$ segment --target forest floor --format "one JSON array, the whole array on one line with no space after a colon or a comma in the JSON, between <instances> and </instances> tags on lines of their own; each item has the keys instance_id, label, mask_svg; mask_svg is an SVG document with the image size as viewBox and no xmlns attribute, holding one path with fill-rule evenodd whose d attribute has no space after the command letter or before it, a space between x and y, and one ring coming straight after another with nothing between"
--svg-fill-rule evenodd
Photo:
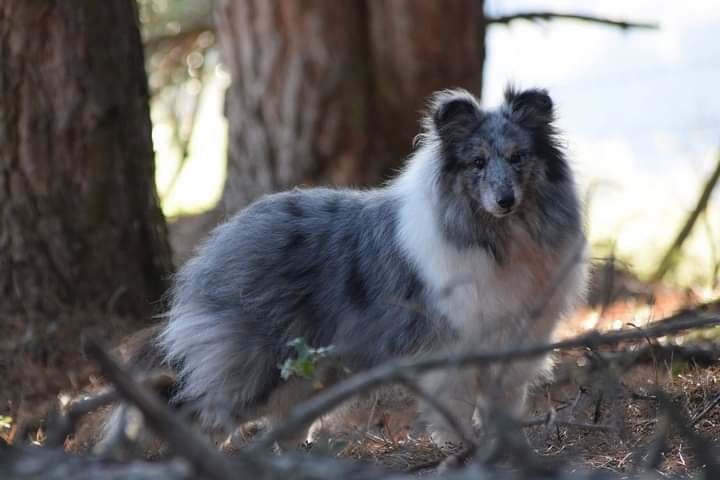
<instances>
[{"instance_id":1,"label":"forest floor","mask_svg":"<svg viewBox=\"0 0 720 480\"><path fill-rule=\"evenodd\" d=\"M534 452L549 462L568 464L581 470L598 469L621 473L632 472L647 464L647 453L655 439L660 409L655 391L662 390L694 425L695 431L708 440L720 442L720 350L717 345L716 329L661 340L656 346L673 345L679 348L643 356L649 340L596 351L612 359L613 353L633 351L639 354L629 365L603 373L583 374L578 367L586 366L590 357L580 350L558 354L554 382L535 388L529 400L528 418L537 424L524 428ZM349 421L349 430L329 437L325 435L310 448L346 457L373 462L395 471L432 472L450 455L461 451L455 447L439 448L415 427L416 411L407 404L374 411L373 420L361 412ZM656 290L652 305L634 295L616 301L602 313L598 309L586 308L564 325L559 338L570 338L593 328L604 331L632 326L642 328L698 301L691 293L668 289ZM667 474L686 474L698 470L695 454L685 438L671 430L663 450L658 471Z\"/></svg>"},{"instance_id":2,"label":"forest floor","mask_svg":"<svg viewBox=\"0 0 720 480\"><path fill-rule=\"evenodd\" d=\"M691 353L679 351L677 357L651 354L609 374L588 376L577 372L592 359L591 353L581 351L563 352L557 356L556 381L535 389L530 399L528 417L536 421L524 430L535 452L549 461L566 462L580 469L594 468L620 472L631 472L646 461L645 457L659 424L657 390L664 391L694 425L695 430L706 438L718 442L720 438L720 362L715 330L659 340L656 346L677 345L690 349ZM32 442L42 444L48 416L55 406L99 381L96 368L79 354L80 331L68 331L60 338L51 331L39 340L28 333L19 336L15 328L28 327L7 322L6 338L27 338L21 345L0 343L0 365L2 370L2 391L0 395L0 439L17 444L19 435ZM404 405L400 408L373 411L373 422L361 415L353 419L349 428L333 437L323 437L309 450L373 462L393 470L427 472L457 449L435 447L426 436L415 429L415 410ZM691 307L703 299L691 291L645 285L626 275L615 280L612 297L605 307L587 307L563 325L559 338L569 338L591 329L604 331L622 328L642 328L685 307ZM659 468L662 473L687 473L698 469L695 454L684 438L671 431ZM643 341L594 352L606 354L642 350L649 342ZM106 315L117 333L129 329L127 320ZM711 354L694 357L692 351L696 348Z\"/></svg>"},{"instance_id":3,"label":"forest floor","mask_svg":"<svg viewBox=\"0 0 720 480\"><path fill-rule=\"evenodd\" d=\"M720 368L694 366L681 361L673 364L639 366L619 376L619 387L610 392L610 385L575 382L561 386L548 385L532 394L529 419L546 419L550 411L568 423L553 425L551 419L546 423L524 429L535 453L547 461L568 464L578 469L598 469L624 473L640 470L647 461L647 453L651 448L658 423L658 402L652 392L658 387L669 395L675 405L679 406L687 418L693 418L715 402L720 392ZM411 471L433 471L449 454L458 453L460 449L438 448L425 435L414 430L410 421L414 416L407 413L388 412L385 426L344 436L338 455L375 462L392 470ZM659 471L665 473L688 474L698 469L694 453L686 440L672 432L663 451ZM700 419L695 428L704 438L716 442L720 441L720 408L713 408ZM578 357L566 356L561 362L574 363Z\"/></svg>"},{"instance_id":4,"label":"forest floor","mask_svg":"<svg viewBox=\"0 0 720 480\"><path fill-rule=\"evenodd\" d=\"M101 382L98 367L83 355L83 344L87 338L96 339L106 345L115 345L128 335L145 325L140 319L113 314L104 306L99 306L91 311L63 312L56 315L0 312L0 322L3 328L0 338L0 439L12 444L21 431L33 436L25 440L42 440L47 417L60 406L90 386Z\"/></svg>"}]
</instances>

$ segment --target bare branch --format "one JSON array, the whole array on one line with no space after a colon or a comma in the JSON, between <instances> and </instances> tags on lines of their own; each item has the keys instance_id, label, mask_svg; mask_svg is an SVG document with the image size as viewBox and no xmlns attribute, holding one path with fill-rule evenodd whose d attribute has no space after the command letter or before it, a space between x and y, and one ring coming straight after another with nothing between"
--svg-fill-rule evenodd
<instances>
[{"instance_id":1,"label":"bare branch","mask_svg":"<svg viewBox=\"0 0 720 480\"><path fill-rule=\"evenodd\" d=\"M705 211L709 202L713 191L720 180L720 152L717 153L717 164L706 182L694 208L690 213L682 227L673 242L664 255L657 270L653 275L654 280L659 280L670 270L674 267L682 247L692 231L695 224L701 213Z\"/></svg>"},{"instance_id":2,"label":"bare branch","mask_svg":"<svg viewBox=\"0 0 720 480\"><path fill-rule=\"evenodd\" d=\"M538 426L542 425L547 427L558 426L594 431L602 431L604 432L611 431L613 427L601 424L591 424L571 421L554 419L550 419L546 417L542 417L538 418L532 419L523 422L522 425L525 427Z\"/></svg>"},{"instance_id":3,"label":"bare branch","mask_svg":"<svg viewBox=\"0 0 720 480\"><path fill-rule=\"evenodd\" d=\"M174 190L179 180L190 157L190 144L196 129L203 94L206 86L204 78L207 62L204 62L197 78L200 86L198 91L195 95L189 117L187 130L184 135L180 133L181 126L180 115L176 114L172 115L173 140L179 149L179 161L171 178L167 185L163 194L163 199L168 198Z\"/></svg>"},{"instance_id":4,"label":"bare branch","mask_svg":"<svg viewBox=\"0 0 720 480\"><path fill-rule=\"evenodd\" d=\"M710 402L707 405L702 411L695 415L693 417L690 422L690 426L694 426L701 420L713 409L720 404L720 395L718 395Z\"/></svg>"},{"instance_id":5,"label":"bare branch","mask_svg":"<svg viewBox=\"0 0 720 480\"><path fill-rule=\"evenodd\" d=\"M569 14L550 11L529 11L527 12L521 12L509 15L494 17L486 17L487 24L508 24L516 20L539 21L550 21L559 19L572 20L604 25L615 27L623 30L634 29L650 29L654 30L660 28L656 23L633 22L590 15L578 14Z\"/></svg>"},{"instance_id":6,"label":"bare branch","mask_svg":"<svg viewBox=\"0 0 720 480\"><path fill-rule=\"evenodd\" d=\"M116 388L118 395L134 405L141 411L149 427L167 441L168 445L181 455L193 466L197 473L213 479L227 479L234 478L233 471L226 460L220 453L173 415L171 411L155 396L145 389L135 384L132 378L97 343L90 341L86 347L87 354L98 362L103 372Z\"/></svg>"},{"instance_id":7,"label":"bare branch","mask_svg":"<svg viewBox=\"0 0 720 480\"><path fill-rule=\"evenodd\" d=\"M466 430L462 427L453 413L449 410L432 395L424 389L417 383L408 377L403 377L399 382L419 398L425 402L438 412L463 442L466 449L463 453L466 459L471 456L477 448L477 442L466 434Z\"/></svg>"},{"instance_id":8,"label":"bare branch","mask_svg":"<svg viewBox=\"0 0 720 480\"><path fill-rule=\"evenodd\" d=\"M286 422L278 426L257 442L255 449L269 449L277 439L283 438L359 393L371 390L383 384L400 381L404 378L434 370L448 368L458 368L539 357L559 349L590 348L614 345L627 341L649 338L656 338L690 329L720 325L720 314L703 312L701 309L684 311L657 323L643 330L638 329L608 332L604 334L593 332L560 342L530 346L492 352L467 353L431 356L420 360L402 359L389 362L355 375L324 391L293 409L287 417Z\"/></svg>"},{"instance_id":9,"label":"bare branch","mask_svg":"<svg viewBox=\"0 0 720 480\"><path fill-rule=\"evenodd\" d=\"M79 420L85 415L99 408L114 402L118 398L115 390L105 392L90 398L81 400L71 405L65 414L57 416L52 422L49 427L45 445L52 447L62 446L67 436L73 433Z\"/></svg>"},{"instance_id":10,"label":"bare branch","mask_svg":"<svg viewBox=\"0 0 720 480\"><path fill-rule=\"evenodd\" d=\"M668 362L680 360L689 363L705 367L720 363L720 349L716 347L706 347L693 345L661 344L653 344L651 345L645 345L635 350L598 354L602 359L608 362L613 362L623 364L632 364L632 365L663 362Z\"/></svg>"},{"instance_id":11,"label":"bare branch","mask_svg":"<svg viewBox=\"0 0 720 480\"><path fill-rule=\"evenodd\" d=\"M71 455L58 448L12 448L0 449L0 462L3 480L30 480L34 479L53 480L189 480L197 479L197 475L192 472L187 463L181 460L164 461L160 462L140 461L121 463L112 461L93 455Z\"/></svg>"},{"instance_id":12,"label":"bare branch","mask_svg":"<svg viewBox=\"0 0 720 480\"><path fill-rule=\"evenodd\" d=\"M118 398L118 393L113 389L105 391L91 397L82 399L71 403L63 413L50 421L45 445L50 446L62 446L67 436L73 433L79 421L83 416L111 403L115 402ZM160 374L146 378L140 382L144 387L154 391L169 386L174 380L166 374Z\"/></svg>"}]
</instances>

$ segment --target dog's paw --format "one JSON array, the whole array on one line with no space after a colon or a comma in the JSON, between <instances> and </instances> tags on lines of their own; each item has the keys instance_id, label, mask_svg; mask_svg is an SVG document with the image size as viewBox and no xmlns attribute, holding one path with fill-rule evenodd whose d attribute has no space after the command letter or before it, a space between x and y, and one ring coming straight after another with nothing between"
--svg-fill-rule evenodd
<instances>
[{"instance_id":1,"label":"dog's paw","mask_svg":"<svg viewBox=\"0 0 720 480\"><path fill-rule=\"evenodd\" d=\"M429 436L432 443L436 446L440 448L455 448L463 445L463 442L460 436L455 432L451 430L439 429L431 431Z\"/></svg>"}]
</instances>

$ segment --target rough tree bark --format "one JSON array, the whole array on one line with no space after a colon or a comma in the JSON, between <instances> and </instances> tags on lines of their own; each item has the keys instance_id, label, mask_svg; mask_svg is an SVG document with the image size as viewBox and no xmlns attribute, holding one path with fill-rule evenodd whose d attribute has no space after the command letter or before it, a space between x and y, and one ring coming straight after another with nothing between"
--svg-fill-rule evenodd
<instances>
[{"instance_id":1,"label":"rough tree bark","mask_svg":"<svg viewBox=\"0 0 720 480\"><path fill-rule=\"evenodd\" d=\"M436 89L460 86L479 94L481 89L485 26L481 0L452 0L445 2L419 2L408 0L333 1L307 0L296 2L277 0L223 0L218 10L217 21L221 43L233 80L227 94L227 113L229 124L229 153L227 177L222 204L226 212L240 208L261 194L291 187L298 184L375 185L387 178L411 150L413 137L419 132L419 113L427 96Z\"/></svg>"},{"instance_id":2,"label":"rough tree bark","mask_svg":"<svg viewBox=\"0 0 720 480\"><path fill-rule=\"evenodd\" d=\"M222 48L233 80L226 95L226 112L229 123L229 148L227 178L221 205L227 213L243 206L261 194L305 183L347 183L362 176L363 164L359 161L365 149L368 117L368 66L357 60L366 58L365 4L354 0L311 0L293 1L271 0L222 0L218 7L217 26Z\"/></svg>"},{"instance_id":3,"label":"rough tree bark","mask_svg":"<svg viewBox=\"0 0 720 480\"><path fill-rule=\"evenodd\" d=\"M36 1L0 0L0 221L0 306L4 311L37 312L45 316L94 305L122 313L146 314L164 290L163 280L171 265L165 225L156 197L146 79L135 1L117 0L70 2L58 0Z\"/></svg>"},{"instance_id":4,"label":"rough tree bark","mask_svg":"<svg viewBox=\"0 0 720 480\"><path fill-rule=\"evenodd\" d=\"M462 87L479 96L482 90L486 26L482 0L417 1L413 0L368 0L370 15L370 35L372 70L373 125L371 148L372 162L367 166L373 173L371 181L377 182L391 172L410 153L414 136L419 132L420 113L424 108L427 97L436 90L447 88Z\"/></svg>"}]
</instances>

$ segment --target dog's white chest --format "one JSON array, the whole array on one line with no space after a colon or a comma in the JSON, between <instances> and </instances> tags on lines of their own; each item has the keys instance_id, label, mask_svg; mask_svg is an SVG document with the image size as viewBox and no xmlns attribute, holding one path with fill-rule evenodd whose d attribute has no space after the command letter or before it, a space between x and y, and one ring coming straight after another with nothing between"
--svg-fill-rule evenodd
<instances>
[{"instance_id":1,"label":"dog's white chest","mask_svg":"<svg viewBox=\"0 0 720 480\"><path fill-rule=\"evenodd\" d=\"M571 282L577 278L576 268L567 268L568 256L548 251L539 245L524 231L518 228L513 234L508 256L500 264L486 251L480 248L460 249L450 244L439 235L425 235L424 242L413 242L412 251L424 282L431 290L435 308L468 341L476 344L480 341L496 342L520 335L546 336L550 334L558 317L571 302L570 297L576 297Z\"/></svg>"},{"instance_id":2,"label":"dog's white chest","mask_svg":"<svg viewBox=\"0 0 720 480\"><path fill-rule=\"evenodd\" d=\"M548 260L543 258L539 251L514 252L502 263L498 263L486 251L479 249L459 250L453 247L447 246L430 263L424 276L435 291L444 314L459 327L467 321L476 321L484 323L500 317L512 317L520 315L531 309L531 301L543 288L551 269Z\"/></svg>"},{"instance_id":3,"label":"dog's white chest","mask_svg":"<svg viewBox=\"0 0 720 480\"><path fill-rule=\"evenodd\" d=\"M416 268L423 282L430 291L433 311L448 320L451 325L470 341L477 343L480 338L487 342L499 341L511 335L539 336L546 337L551 333L559 316L577 301L583 289L584 264L581 260L585 243L580 232L576 241L566 238L567 246L553 245L552 249L542 247L519 225L514 226L508 238L509 255L500 264L482 248L459 248L447 240L439 228L431 196L423 192L433 192L432 187L418 188L429 178L428 163L419 158L396 187L402 200L397 235L398 242Z\"/></svg>"}]
</instances>

